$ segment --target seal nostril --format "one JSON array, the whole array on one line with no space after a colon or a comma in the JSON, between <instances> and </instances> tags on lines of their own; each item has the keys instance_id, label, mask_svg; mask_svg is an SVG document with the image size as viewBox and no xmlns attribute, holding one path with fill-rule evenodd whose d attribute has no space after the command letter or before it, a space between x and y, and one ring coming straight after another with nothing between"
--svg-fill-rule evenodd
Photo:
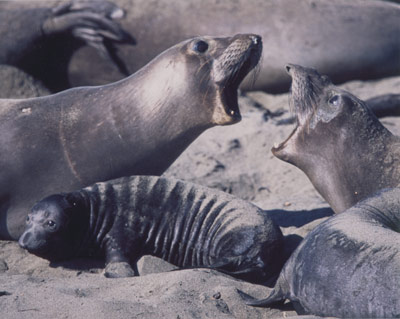
<instances>
[{"instance_id":1,"label":"seal nostril","mask_svg":"<svg viewBox=\"0 0 400 319\"><path fill-rule=\"evenodd\" d=\"M286 65L286 69L288 73L290 72L291 68L291 66L290 65Z\"/></svg>"}]
</instances>

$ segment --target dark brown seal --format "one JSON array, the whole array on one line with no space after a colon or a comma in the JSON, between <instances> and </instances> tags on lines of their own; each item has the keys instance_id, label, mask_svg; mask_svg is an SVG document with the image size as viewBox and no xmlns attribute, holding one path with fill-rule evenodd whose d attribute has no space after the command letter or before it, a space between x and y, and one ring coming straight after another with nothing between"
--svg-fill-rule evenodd
<instances>
[{"instance_id":1,"label":"dark brown seal","mask_svg":"<svg viewBox=\"0 0 400 319\"><path fill-rule=\"evenodd\" d=\"M79 1L69 2L65 1L61 4L57 2L39 1L0 1L0 64L7 64L12 65L26 72L35 78L40 80L53 92L70 87L67 74L69 61L74 51L85 44L94 48L97 53L113 62L123 74L128 75L125 65L116 53L115 43L122 43L134 44L133 38L114 20L125 15L122 9L107 1ZM96 63L91 66L96 68Z\"/></svg>"},{"instance_id":2,"label":"dark brown seal","mask_svg":"<svg viewBox=\"0 0 400 319\"><path fill-rule=\"evenodd\" d=\"M283 262L281 255L283 239L280 229L267 214L257 207L226 193L179 180L148 176L133 176L96 184L72 193L52 195L38 202L28 216L26 229L18 241L22 247L35 254L53 261L67 259L78 256L106 256L106 277L120 277L133 276L137 260L144 255L154 255L180 267L200 267L215 268L241 278L253 281L263 282L278 274Z\"/></svg>"},{"instance_id":3,"label":"dark brown seal","mask_svg":"<svg viewBox=\"0 0 400 319\"><path fill-rule=\"evenodd\" d=\"M184 41L167 50L135 74L119 82L101 87L88 87L72 89L50 96L24 100L0 100L0 165L2 169L0 176L0 237L17 239L22 232L26 212L37 200L55 192L67 192L98 182L131 175L161 175L193 140L211 126L233 124L241 119L237 97L237 89L242 80L259 60L262 49L261 38L255 35L237 35L229 38L200 37Z\"/></svg>"},{"instance_id":4,"label":"dark brown seal","mask_svg":"<svg viewBox=\"0 0 400 319\"><path fill-rule=\"evenodd\" d=\"M287 299L291 300L299 314L307 313L322 316L345 318L396 318L400 317L400 195L400 188L383 191L349 209L342 214L336 215L321 224L308 234L286 263L271 294L265 300L255 300L243 294L247 304L255 306L270 306L282 300Z\"/></svg>"},{"instance_id":5,"label":"dark brown seal","mask_svg":"<svg viewBox=\"0 0 400 319\"><path fill-rule=\"evenodd\" d=\"M378 1L352 0L320 0L316 1L304 0L242 0L238 1L194 0L153 0L113 0L126 11L126 18L121 22L123 26L137 41L136 47L121 47L121 56L132 72L138 69L160 52L173 44L190 37L201 34L225 35L245 32L258 34L262 36L266 50L262 58L259 75L253 85L251 77L243 88L274 92L287 90L290 85L290 80L285 73L284 66L289 62L313 67L328 75L336 82L344 82L353 79L368 79L400 74L400 42L398 36L400 32L400 5ZM106 69L103 63L100 67L91 67L95 62L89 48L82 48L74 57L71 66L71 81L76 84L102 84L118 78L115 69Z\"/></svg>"},{"instance_id":6,"label":"dark brown seal","mask_svg":"<svg viewBox=\"0 0 400 319\"><path fill-rule=\"evenodd\" d=\"M285 141L271 150L275 156L300 168L308 177L318 191L330 205L337 214L384 188L395 187L400 184L400 138L395 136L383 126L365 103L349 93L334 86L326 76L321 76L316 70L295 65L288 65L287 69L292 78L292 91L289 103L294 111L297 119L297 127Z\"/></svg>"}]
</instances>

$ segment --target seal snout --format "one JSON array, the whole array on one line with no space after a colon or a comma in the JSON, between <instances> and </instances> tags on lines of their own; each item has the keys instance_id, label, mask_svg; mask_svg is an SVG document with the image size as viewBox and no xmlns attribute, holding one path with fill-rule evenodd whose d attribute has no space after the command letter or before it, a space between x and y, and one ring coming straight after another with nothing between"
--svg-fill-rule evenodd
<instances>
[{"instance_id":1,"label":"seal snout","mask_svg":"<svg viewBox=\"0 0 400 319\"><path fill-rule=\"evenodd\" d=\"M18 242L21 248L27 249L27 245L29 242L32 235L31 232L24 232L19 239L19 241Z\"/></svg>"}]
</instances>

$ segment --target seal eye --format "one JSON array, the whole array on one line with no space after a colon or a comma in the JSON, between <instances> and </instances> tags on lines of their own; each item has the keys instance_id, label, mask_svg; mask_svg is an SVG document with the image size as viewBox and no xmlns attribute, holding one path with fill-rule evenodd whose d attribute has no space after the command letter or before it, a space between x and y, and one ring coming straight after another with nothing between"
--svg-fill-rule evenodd
<instances>
[{"instance_id":1,"label":"seal eye","mask_svg":"<svg viewBox=\"0 0 400 319\"><path fill-rule=\"evenodd\" d=\"M197 42L196 42L193 47L193 50L199 52L199 53L203 53L207 51L209 46L208 47L208 43L202 40L201 40Z\"/></svg>"},{"instance_id":2,"label":"seal eye","mask_svg":"<svg viewBox=\"0 0 400 319\"><path fill-rule=\"evenodd\" d=\"M55 228L56 224L54 221L50 220L48 221L47 221L46 225L51 228Z\"/></svg>"},{"instance_id":3,"label":"seal eye","mask_svg":"<svg viewBox=\"0 0 400 319\"><path fill-rule=\"evenodd\" d=\"M30 217L28 215L26 218L26 223L29 223L30 219Z\"/></svg>"},{"instance_id":4,"label":"seal eye","mask_svg":"<svg viewBox=\"0 0 400 319\"><path fill-rule=\"evenodd\" d=\"M339 105L339 101L340 99L339 95L336 95L334 96L329 99L329 103L335 106L338 106Z\"/></svg>"}]
</instances>

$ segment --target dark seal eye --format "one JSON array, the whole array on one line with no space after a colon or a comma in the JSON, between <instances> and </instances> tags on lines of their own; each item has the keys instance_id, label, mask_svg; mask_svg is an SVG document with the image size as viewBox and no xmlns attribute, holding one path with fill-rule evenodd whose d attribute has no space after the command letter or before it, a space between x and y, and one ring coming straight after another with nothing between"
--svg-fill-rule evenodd
<instances>
[{"instance_id":1,"label":"dark seal eye","mask_svg":"<svg viewBox=\"0 0 400 319\"><path fill-rule=\"evenodd\" d=\"M54 221L50 220L48 221L47 221L46 225L50 227L50 228L54 228L56 225L56 223Z\"/></svg>"},{"instance_id":2,"label":"dark seal eye","mask_svg":"<svg viewBox=\"0 0 400 319\"><path fill-rule=\"evenodd\" d=\"M209 46L208 47L208 43L202 40L201 40L197 42L196 42L193 47L193 50L199 52L199 53L203 53L207 51Z\"/></svg>"},{"instance_id":3,"label":"dark seal eye","mask_svg":"<svg viewBox=\"0 0 400 319\"><path fill-rule=\"evenodd\" d=\"M29 223L30 219L30 217L28 215L26 218L26 223Z\"/></svg>"},{"instance_id":4,"label":"dark seal eye","mask_svg":"<svg viewBox=\"0 0 400 319\"><path fill-rule=\"evenodd\" d=\"M339 105L339 101L340 99L339 95L336 95L334 96L329 99L329 103L335 106Z\"/></svg>"}]
</instances>

